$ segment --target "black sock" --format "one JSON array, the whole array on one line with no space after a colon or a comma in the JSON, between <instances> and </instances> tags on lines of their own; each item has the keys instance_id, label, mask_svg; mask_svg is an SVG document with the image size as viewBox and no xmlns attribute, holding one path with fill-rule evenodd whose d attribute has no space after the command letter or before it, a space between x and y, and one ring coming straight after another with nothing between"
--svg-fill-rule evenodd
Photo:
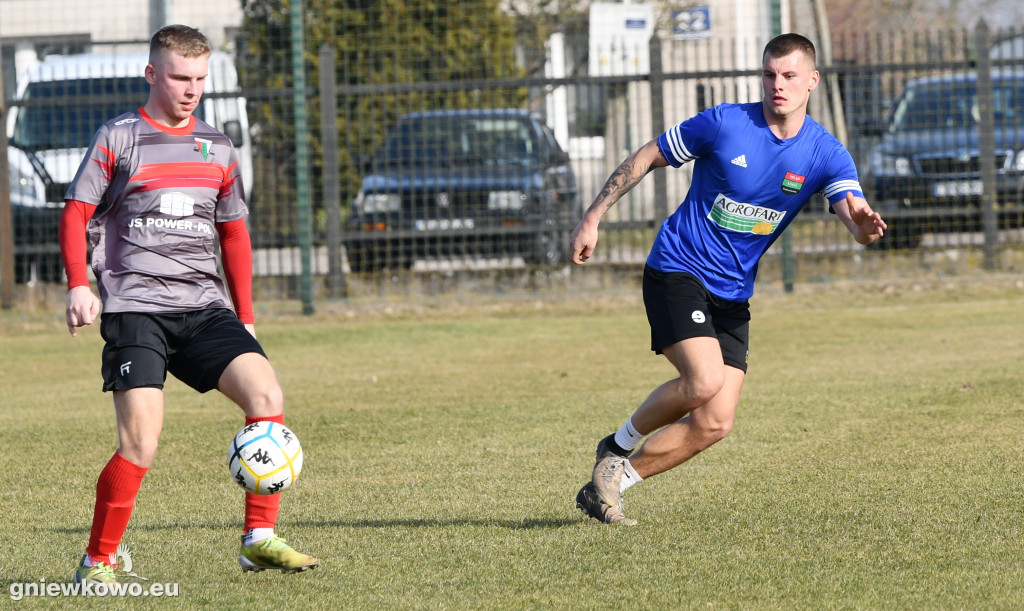
<instances>
[{"instance_id":1,"label":"black sock","mask_svg":"<svg viewBox=\"0 0 1024 611\"><path fill-rule=\"evenodd\" d=\"M606 449L619 456L624 457L628 457L631 452L624 449L615 442L615 433L612 433L603 440Z\"/></svg>"}]
</instances>

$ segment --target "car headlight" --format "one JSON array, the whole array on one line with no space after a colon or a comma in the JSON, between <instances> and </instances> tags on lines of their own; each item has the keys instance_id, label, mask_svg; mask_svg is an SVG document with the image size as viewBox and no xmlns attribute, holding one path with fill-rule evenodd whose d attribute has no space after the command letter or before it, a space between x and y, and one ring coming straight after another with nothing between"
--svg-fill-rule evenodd
<instances>
[{"instance_id":1,"label":"car headlight","mask_svg":"<svg viewBox=\"0 0 1024 611\"><path fill-rule=\"evenodd\" d=\"M907 156L891 155L878 152L873 152L869 160L870 173L875 176L906 176L911 174L911 165L910 160Z\"/></svg>"},{"instance_id":2,"label":"car headlight","mask_svg":"<svg viewBox=\"0 0 1024 611\"><path fill-rule=\"evenodd\" d=\"M401 207L401 199L398 194L382 193L361 194L359 197L363 212L367 214L391 212L398 212Z\"/></svg>"},{"instance_id":3,"label":"car headlight","mask_svg":"<svg viewBox=\"0 0 1024 611\"><path fill-rule=\"evenodd\" d=\"M488 201L487 206L489 210L520 210L525 206L526 195L520 191L490 191L488 197Z\"/></svg>"}]
</instances>

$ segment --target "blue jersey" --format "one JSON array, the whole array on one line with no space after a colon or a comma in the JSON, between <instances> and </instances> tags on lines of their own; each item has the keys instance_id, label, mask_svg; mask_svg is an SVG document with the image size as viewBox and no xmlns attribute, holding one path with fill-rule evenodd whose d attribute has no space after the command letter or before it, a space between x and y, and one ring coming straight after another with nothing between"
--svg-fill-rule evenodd
<instances>
[{"instance_id":1,"label":"blue jersey","mask_svg":"<svg viewBox=\"0 0 1024 611\"><path fill-rule=\"evenodd\" d=\"M711 293L725 300L744 301L751 297L759 260L814 194L821 192L831 205L845 198L847 192L863 197L853 159L843 145L808 115L797 136L785 140L775 136L766 123L761 102L737 105L723 103L673 127L659 137L657 143L663 156L674 168L694 160L692 183L683 202L661 227L646 263L660 272L687 272L699 278Z\"/></svg>"}]
</instances>

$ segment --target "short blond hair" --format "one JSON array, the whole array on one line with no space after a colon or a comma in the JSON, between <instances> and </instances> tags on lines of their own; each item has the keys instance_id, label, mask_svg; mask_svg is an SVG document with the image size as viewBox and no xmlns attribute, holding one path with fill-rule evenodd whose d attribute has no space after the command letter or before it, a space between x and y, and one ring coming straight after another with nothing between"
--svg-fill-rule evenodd
<instances>
[{"instance_id":1,"label":"short blond hair","mask_svg":"<svg viewBox=\"0 0 1024 611\"><path fill-rule=\"evenodd\" d=\"M208 39L197 29L185 25L176 24L165 26L156 32L151 38L149 60L150 64L155 65L161 61L167 52L172 52L186 58L202 57L211 53L211 46Z\"/></svg>"}]
</instances>

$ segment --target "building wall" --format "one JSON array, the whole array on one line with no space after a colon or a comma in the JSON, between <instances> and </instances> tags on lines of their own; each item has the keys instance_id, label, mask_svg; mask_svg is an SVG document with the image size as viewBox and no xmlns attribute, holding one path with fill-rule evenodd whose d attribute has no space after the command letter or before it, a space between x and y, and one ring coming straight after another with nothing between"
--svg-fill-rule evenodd
<instances>
[{"instance_id":1,"label":"building wall","mask_svg":"<svg viewBox=\"0 0 1024 611\"><path fill-rule=\"evenodd\" d=\"M146 48L146 43L154 30L168 23L184 23L198 28L205 33L215 48L232 51L232 32L241 24L242 14L239 1L168 0L0 0L0 58L2 62L4 91L8 96L12 94L18 73L29 63L44 55L99 50L137 50ZM163 23L154 24L152 17L164 13ZM118 43L96 47L94 43Z\"/></svg>"},{"instance_id":2,"label":"building wall","mask_svg":"<svg viewBox=\"0 0 1024 611\"><path fill-rule=\"evenodd\" d=\"M5 41L33 37L76 35L87 35L93 40L108 41L147 40L152 33L150 18L151 12L163 9L167 16L166 23L184 23L199 28L208 36L215 47L224 48L229 44L228 32L240 24L242 16L240 3L236 1L220 1L206 2L199 0L171 1L119 0L0 0L0 35Z\"/></svg>"}]
</instances>

